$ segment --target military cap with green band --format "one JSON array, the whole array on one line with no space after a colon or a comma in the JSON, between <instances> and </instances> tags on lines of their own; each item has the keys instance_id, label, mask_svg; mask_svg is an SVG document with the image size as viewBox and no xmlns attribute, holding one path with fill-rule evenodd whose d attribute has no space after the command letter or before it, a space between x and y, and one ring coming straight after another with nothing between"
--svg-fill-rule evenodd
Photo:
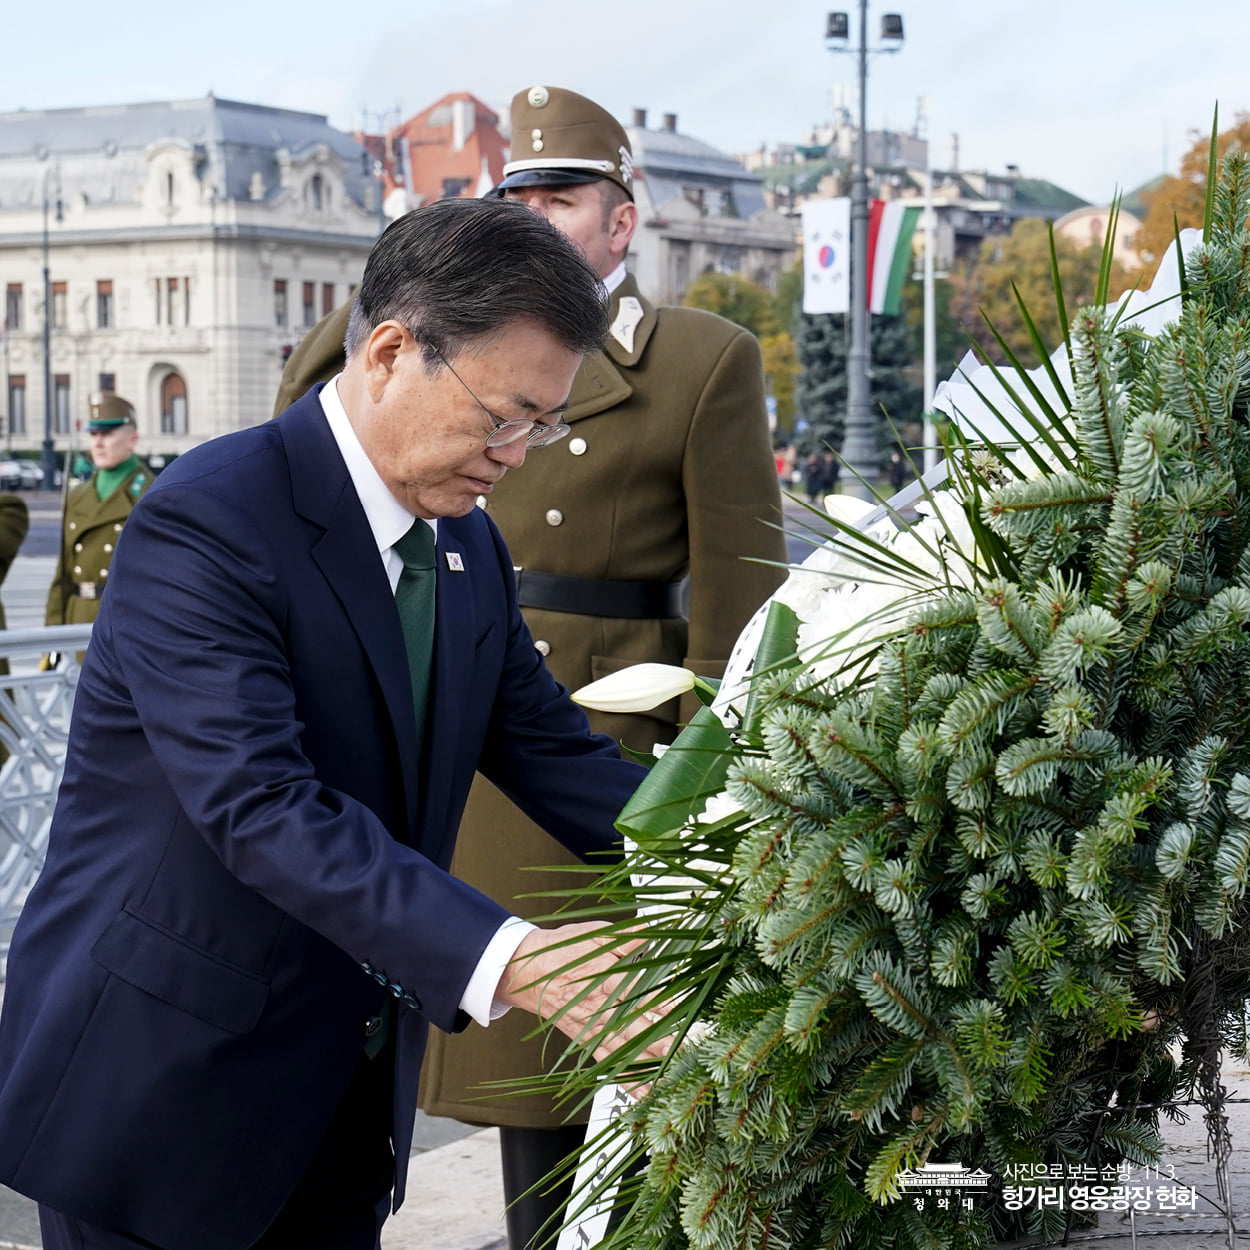
<instances>
[{"instance_id":1,"label":"military cap with green band","mask_svg":"<svg viewBox=\"0 0 1250 1250\"><path fill-rule=\"evenodd\" d=\"M89 396L89 410L88 431L109 431L124 425L137 425L135 409L128 401L111 392L95 392Z\"/></svg>"},{"instance_id":2,"label":"military cap with green band","mask_svg":"<svg viewBox=\"0 0 1250 1250\"><path fill-rule=\"evenodd\" d=\"M512 158L504 167L504 178L495 190L499 194L519 187L568 185L605 180L613 182L633 200L633 157L625 130L608 111L582 95L557 87L535 86L518 93L512 101Z\"/></svg>"}]
</instances>

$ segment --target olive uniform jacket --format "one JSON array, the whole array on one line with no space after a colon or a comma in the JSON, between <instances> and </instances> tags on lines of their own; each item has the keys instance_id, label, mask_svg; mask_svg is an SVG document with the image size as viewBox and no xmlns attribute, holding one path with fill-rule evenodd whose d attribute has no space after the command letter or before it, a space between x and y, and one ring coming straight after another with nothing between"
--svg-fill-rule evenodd
<instances>
[{"instance_id":1,"label":"olive uniform jacket","mask_svg":"<svg viewBox=\"0 0 1250 1250\"><path fill-rule=\"evenodd\" d=\"M630 277L613 293L613 333L603 352L587 358L576 376L566 419L573 428L564 441L530 452L523 467L499 481L486 504L521 572L523 616L553 675L570 690L636 662L683 664L701 675L719 676L743 624L780 583L786 558L777 478L767 425L760 351L753 335L720 317L695 309L651 306ZM427 1112L482 1124L540 1128L558 1126L565 1118L545 1096L482 1089L483 1083L532 1076L548 1068L565 1045L559 1037L526 1039L534 1019L513 1011L484 1030L475 1024L455 1037L432 1031L422 1075L422 1106ZM452 873L527 919L552 914L560 905L550 892L568 890L577 877L533 869L559 863L559 848L482 777L477 778L462 821ZM525 607L528 571L574 578L665 584L689 577L686 618L629 619ZM313 329L293 355L284 376L278 409L341 368L347 314L344 307ZM673 701L649 714L588 714L594 729L641 751L670 740L694 709Z\"/></svg>"},{"instance_id":2,"label":"olive uniform jacket","mask_svg":"<svg viewBox=\"0 0 1250 1250\"><path fill-rule=\"evenodd\" d=\"M100 500L96 495L95 476L70 490L65 507L59 556L46 607L45 625L95 623L99 610L99 601L120 532L132 509L155 479L146 465L139 463L105 500Z\"/></svg>"},{"instance_id":3,"label":"olive uniform jacket","mask_svg":"<svg viewBox=\"0 0 1250 1250\"><path fill-rule=\"evenodd\" d=\"M26 503L17 495L10 493L0 493L0 583L3 581L29 530L29 513ZM8 674L9 668L7 659L0 659L0 674ZM0 604L0 630L4 630L6 626L3 604ZM7 757L7 751L0 747L0 763Z\"/></svg>"}]
</instances>

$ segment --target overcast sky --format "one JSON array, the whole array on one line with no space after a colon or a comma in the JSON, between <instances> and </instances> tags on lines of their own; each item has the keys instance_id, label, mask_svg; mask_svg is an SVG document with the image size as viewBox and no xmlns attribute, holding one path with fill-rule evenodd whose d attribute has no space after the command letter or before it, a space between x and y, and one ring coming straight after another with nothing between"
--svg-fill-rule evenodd
<instances>
[{"instance_id":1,"label":"overcast sky","mask_svg":"<svg viewBox=\"0 0 1250 1250\"><path fill-rule=\"evenodd\" d=\"M4 73L0 77L0 111L184 98L207 94L322 113L345 130L411 115L451 90L469 90L490 104L505 104L515 91L537 82L556 83L595 97L627 123L635 106L647 107L654 125L665 111L678 114L680 130L731 152L797 139L828 115L831 88L855 81L855 57L829 53L823 43L827 2L784 0L415 0L395 5L345 5L324 0L219 0L191 7L147 0L59 0L54 5L9 0L3 17ZM1176 166L1194 131L1208 129L1216 100L1226 120L1250 105L1247 53L1250 18L1244 0L1194 0L1184 5L1156 0L873 0L868 17L872 32L884 11L902 12L907 34L902 51L870 60L868 126L911 130L921 95L928 98L934 164L948 167L952 132L959 134L959 167L1001 171L1008 162L1097 202ZM858 37L858 5L836 0L852 12L852 38Z\"/></svg>"}]
</instances>

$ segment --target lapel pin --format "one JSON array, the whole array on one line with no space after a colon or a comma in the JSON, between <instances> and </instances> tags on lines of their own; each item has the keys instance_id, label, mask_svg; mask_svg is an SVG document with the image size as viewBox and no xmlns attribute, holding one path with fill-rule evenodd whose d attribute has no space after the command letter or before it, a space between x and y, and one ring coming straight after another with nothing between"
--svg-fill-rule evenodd
<instances>
[{"instance_id":1,"label":"lapel pin","mask_svg":"<svg viewBox=\"0 0 1250 1250\"><path fill-rule=\"evenodd\" d=\"M447 563L449 570L457 572L464 571L464 565L460 553L449 551L445 553Z\"/></svg>"}]
</instances>

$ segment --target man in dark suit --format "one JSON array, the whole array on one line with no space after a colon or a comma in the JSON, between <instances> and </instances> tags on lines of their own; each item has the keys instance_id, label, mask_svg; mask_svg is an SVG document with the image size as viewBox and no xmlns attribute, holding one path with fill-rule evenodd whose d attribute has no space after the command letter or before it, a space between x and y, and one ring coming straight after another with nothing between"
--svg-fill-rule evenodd
<instances>
[{"instance_id":1,"label":"man in dark suit","mask_svg":"<svg viewBox=\"0 0 1250 1250\"><path fill-rule=\"evenodd\" d=\"M372 252L350 326L345 372L266 425L228 435L180 457L130 514L81 678L47 862L14 934L0 1035L0 1179L39 1201L46 1250L375 1248L386 1211L401 1202L426 1025L453 1031L514 1006L551 1014L582 986L564 967L572 950L594 951L606 971L620 954L587 924L539 931L448 874L456 827L474 772L480 769L574 853L587 858L613 847L612 819L643 774L595 734L546 670L519 613L510 556L478 500L535 445L556 440L576 367L606 330L595 274L555 229L518 205L446 200L395 222ZM413 578L429 593L412 538L433 542L433 622L411 603ZM592 1026L603 995L573 1008L561 1028ZM432 632L432 659L410 663Z\"/></svg>"},{"instance_id":2,"label":"man in dark suit","mask_svg":"<svg viewBox=\"0 0 1250 1250\"><path fill-rule=\"evenodd\" d=\"M703 310L652 305L627 269L626 256L639 223L633 157L625 129L598 103L563 87L534 85L512 98L512 154L497 192L547 218L581 248L608 290L611 325L601 351L587 357L573 384L568 415L572 434L529 472L506 480L485 502L521 571L517 590L527 625L555 678L572 690L629 664L649 661L683 665L705 676L720 676L740 630L781 581L786 556L778 484L770 445L760 347L749 332ZM490 1029L432 1035L422 1078L422 1108L431 1113L499 1127L511 1250L549 1245L568 1189L536 1184L583 1140L585 1111L538 1092L520 1093L515 1083L549 1068L557 1051L521 1016ZM486 780L477 781L466 807L452 872L524 917L551 914L572 883L565 857L525 813ZM308 333L284 369L277 411L339 369L347 314L341 308ZM591 714L592 727L638 751L669 742L698 706L693 698L645 713Z\"/></svg>"}]
</instances>

